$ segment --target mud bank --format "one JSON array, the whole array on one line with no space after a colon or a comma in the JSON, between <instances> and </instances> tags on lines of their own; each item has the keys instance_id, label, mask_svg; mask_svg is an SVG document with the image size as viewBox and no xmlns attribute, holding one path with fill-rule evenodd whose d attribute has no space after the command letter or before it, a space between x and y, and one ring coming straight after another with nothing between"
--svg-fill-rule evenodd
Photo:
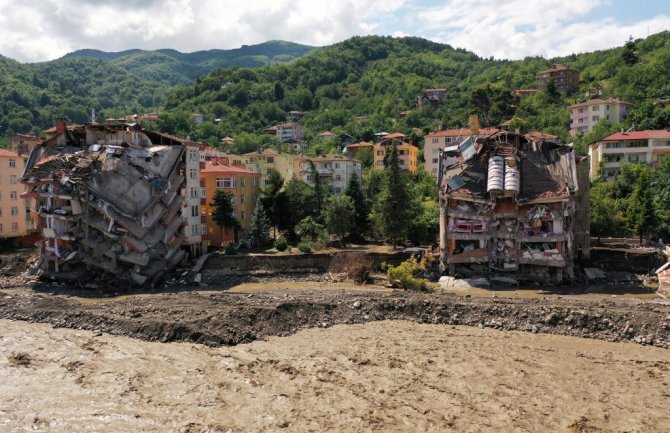
<instances>
[{"instance_id":1,"label":"mud bank","mask_svg":"<svg viewBox=\"0 0 670 433\"><path fill-rule=\"evenodd\" d=\"M81 299L59 295L36 293L32 291L0 297L0 318L47 323L55 327L83 329L138 338L149 341L168 342L184 341L213 346L235 345L275 336L286 336L307 328L332 326L338 324L355 324L384 320L407 320L422 323L458 325L574 336L616 342L629 340L665 348L670 345L670 304L658 301L624 300L579 300L556 297L535 299L487 298L464 298L446 294L426 294L403 292L373 292L369 293L323 290L315 282L313 291L236 293L218 292L190 292L127 296L116 299Z\"/></svg>"},{"instance_id":2,"label":"mud bank","mask_svg":"<svg viewBox=\"0 0 670 433\"><path fill-rule=\"evenodd\" d=\"M392 321L306 330L286 338L271 337L266 341L233 347L212 348L185 343L161 344L74 330L52 329L47 325L0 320L0 431L9 433L30 431L55 433L86 432L112 433L121 432L235 433L248 432L481 432L666 432L670 422L668 386L670 379L670 351L627 343L619 344L557 336Z\"/></svg>"}]
</instances>

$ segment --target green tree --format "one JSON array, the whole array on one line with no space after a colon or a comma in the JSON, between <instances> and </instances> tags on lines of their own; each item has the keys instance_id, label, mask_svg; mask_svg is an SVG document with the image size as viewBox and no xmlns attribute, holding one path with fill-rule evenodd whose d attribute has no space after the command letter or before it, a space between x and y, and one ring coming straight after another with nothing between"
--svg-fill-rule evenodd
<instances>
[{"instance_id":1,"label":"green tree","mask_svg":"<svg viewBox=\"0 0 670 433\"><path fill-rule=\"evenodd\" d=\"M330 233L338 235L342 242L355 226L356 211L352 198L346 195L331 196L327 202L324 212L326 225Z\"/></svg>"},{"instance_id":2,"label":"green tree","mask_svg":"<svg viewBox=\"0 0 670 433\"><path fill-rule=\"evenodd\" d=\"M393 144L388 161L388 165L385 169L385 174L386 180L378 202L378 215L381 233L395 245L406 238L407 230L413 218L414 214L413 204L409 192L408 183L404 177L399 165L397 145Z\"/></svg>"},{"instance_id":3,"label":"green tree","mask_svg":"<svg viewBox=\"0 0 670 433\"><path fill-rule=\"evenodd\" d=\"M275 229L282 225L282 213L286 205L286 199L285 195L280 193L284 183L284 179L276 169L272 168L267 172L268 182L261 191L263 195L262 201L266 215ZM273 234L273 236L276 240L276 230Z\"/></svg>"},{"instance_id":4,"label":"green tree","mask_svg":"<svg viewBox=\"0 0 670 433\"><path fill-rule=\"evenodd\" d=\"M223 237L223 229L232 230L233 232L234 241L237 242L237 232L240 227L239 221L233 216L234 210L232 204L233 195L229 192L221 189L217 189L213 198L213 202L209 205L213 207L212 216L213 221L219 226L221 240Z\"/></svg>"},{"instance_id":5,"label":"green tree","mask_svg":"<svg viewBox=\"0 0 670 433\"><path fill-rule=\"evenodd\" d=\"M267 216L260 196L259 196L256 201L255 207L248 234L248 238L253 245L262 246L267 244L269 240L270 221Z\"/></svg>"},{"instance_id":6,"label":"green tree","mask_svg":"<svg viewBox=\"0 0 670 433\"><path fill-rule=\"evenodd\" d=\"M351 238L358 240L362 240L369 228L369 211L367 201L364 196L361 187L357 173L353 173L348 184L345 194L351 198L355 209L355 223L351 233Z\"/></svg>"},{"instance_id":7,"label":"green tree","mask_svg":"<svg viewBox=\"0 0 670 433\"><path fill-rule=\"evenodd\" d=\"M645 169L641 170L639 177L637 179L627 212L627 224L630 231L639 236L640 242L651 233L655 226L655 217L653 205L653 199L650 181L650 168L644 165Z\"/></svg>"},{"instance_id":8,"label":"green tree","mask_svg":"<svg viewBox=\"0 0 670 433\"><path fill-rule=\"evenodd\" d=\"M311 216L307 216L298 223L298 229L301 239L306 239L312 241L317 240L320 236L324 229L324 226L317 221Z\"/></svg>"},{"instance_id":9,"label":"green tree","mask_svg":"<svg viewBox=\"0 0 670 433\"><path fill-rule=\"evenodd\" d=\"M622 60L626 65L631 66L638 62L638 57L636 51L636 45L631 35L631 37L624 45L621 55Z\"/></svg>"}]
</instances>

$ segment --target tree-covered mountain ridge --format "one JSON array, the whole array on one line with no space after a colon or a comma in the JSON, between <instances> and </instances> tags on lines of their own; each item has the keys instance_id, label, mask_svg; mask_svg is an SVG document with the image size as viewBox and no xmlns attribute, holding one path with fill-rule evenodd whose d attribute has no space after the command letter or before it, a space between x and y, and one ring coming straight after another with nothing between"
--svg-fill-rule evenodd
<instances>
[{"instance_id":1,"label":"tree-covered mountain ridge","mask_svg":"<svg viewBox=\"0 0 670 433\"><path fill-rule=\"evenodd\" d=\"M469 114L479 114L486 126L495 126L502 121L511 119L525 130L540 130L557 135L567 143L570 118L568 105L595 96L617 96L636 104L622 126L640 128L666 128L670 126L670 111L665 103L670 95L670 33L666 31L640 40L623 41L620 47L554 58L530 57L518 61L487 59L465 50L415 37L396 38L375 36L357 37L312 52L290 63L257 68L234 68L218 69L171 93L164 106L163 128L212 143L225 136L260 133L269 125L285 121L288 111L297 110L305 113L302 123L311 137L326 129L368 140L374 132L394 130L410 134L445 128L467 126ZM581 71L579 91L569 96L546 90L523 98L512 95L515 89L538 88L538 73L558 63ZM427 88L447 88L447 94L438 104L432 104L422 98ZM179 120L180 113L195 111L205 114L205 123L197 125Z\"/></svg>"}]
</instances>

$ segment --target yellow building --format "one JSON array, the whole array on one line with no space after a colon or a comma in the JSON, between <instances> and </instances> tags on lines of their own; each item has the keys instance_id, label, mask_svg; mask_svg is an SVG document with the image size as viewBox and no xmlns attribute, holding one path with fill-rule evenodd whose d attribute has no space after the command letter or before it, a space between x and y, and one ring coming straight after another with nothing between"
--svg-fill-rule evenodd
<instances>
[{"instance_id":1,"label":"yellow building","mask_svg":"<svg viewBox=\"0 0 670 433\"><path fill-rule=\"evenodd\" d=\"M23 191L23 185L19 182L23 172L27 156L20 156L16 152L4 149L0 149L0 238L17 237L25 236L34 230L35 226L31 215L31 200L19 197Z\"/></svg>"},{"instance_id":2,"label":"yellow building","mask_svg":"<svg viewBox=\"0 0 670 433\"><path fill-rule=\"evenodd\" d=\"M234 232L227 230L221 230L211 217L213 209L212 205L216 190L221 189L225 190L232 194L232 203L234 211L234 215L241 224L242 229L238 234L238 240L244 239L245 233L250 226L257 198L260 194L260 173L251 170L243 167L226 165L227 160L214 158L205 162L205 167L200 169L201 183L205 200L201 207L201 223L207 227L207 235L202 238L209 246L217 247L235 240Z\"/></svg>"},{"instance_id":3,"label":"yellow building","mask_svg":"<svg viewBox=\"0 0 670 433\"><path fill-rule=\"evenodd\" d=\"M374 145L374 168L384 168L384 160L387 153L391 150L392 146L397 145L398 153L399 164L401 169L409 170L413 174L417 172L418 163L417 158L419 149L415 146L409 143L396 139L388 139Z\"/></svg>"},{"instance_id":4,"label":"yellow building","mask_svg":"<svg viewBox=\"0 0 670 433\"><path fill-rule=\"evenodd\" d=\"M304 157L292 154L282 153L272 149L265 149L261 151L251 152L238 157L233 155L228 156L232 165L243 165L253 171L261 174L261 188L269 183L268 172L272 169L277 170L281 175L286 183L294 176L301 178L301 169L300 164Z\"/></svg>"}]
</instances>

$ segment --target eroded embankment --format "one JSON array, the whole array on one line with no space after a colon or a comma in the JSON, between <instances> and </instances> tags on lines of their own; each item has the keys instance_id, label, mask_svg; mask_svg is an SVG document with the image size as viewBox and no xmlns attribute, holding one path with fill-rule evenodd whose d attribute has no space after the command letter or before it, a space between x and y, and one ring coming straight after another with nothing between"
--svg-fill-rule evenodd
<instances>
[{"instance_id":1,"label":"eroded embankment","mask_svg":"<svg viewBox=\"0 0 670 433\"><path fill-rule=\"evenodd\" d=\"M638 342L667 348L670 343L670 305L634 300L591 301L559 298L525 299L491 298L461 298L456 296L400 292L363 294L359 293L313 291L302 293L283 294L271 293L237 294L216 292L208 293L192 292L131 296L118 300L99 300L83 303L75 298L34 293L0 297L0 318L48 323L53 326L90 330L160 342L184 341L216 346L246 343L273 335L286 336L305 328L383 320L407 320L419 322L488 327L504 330L518 330L593 338L611 341L634 340Z\"/></svg>"}]
</instances>

